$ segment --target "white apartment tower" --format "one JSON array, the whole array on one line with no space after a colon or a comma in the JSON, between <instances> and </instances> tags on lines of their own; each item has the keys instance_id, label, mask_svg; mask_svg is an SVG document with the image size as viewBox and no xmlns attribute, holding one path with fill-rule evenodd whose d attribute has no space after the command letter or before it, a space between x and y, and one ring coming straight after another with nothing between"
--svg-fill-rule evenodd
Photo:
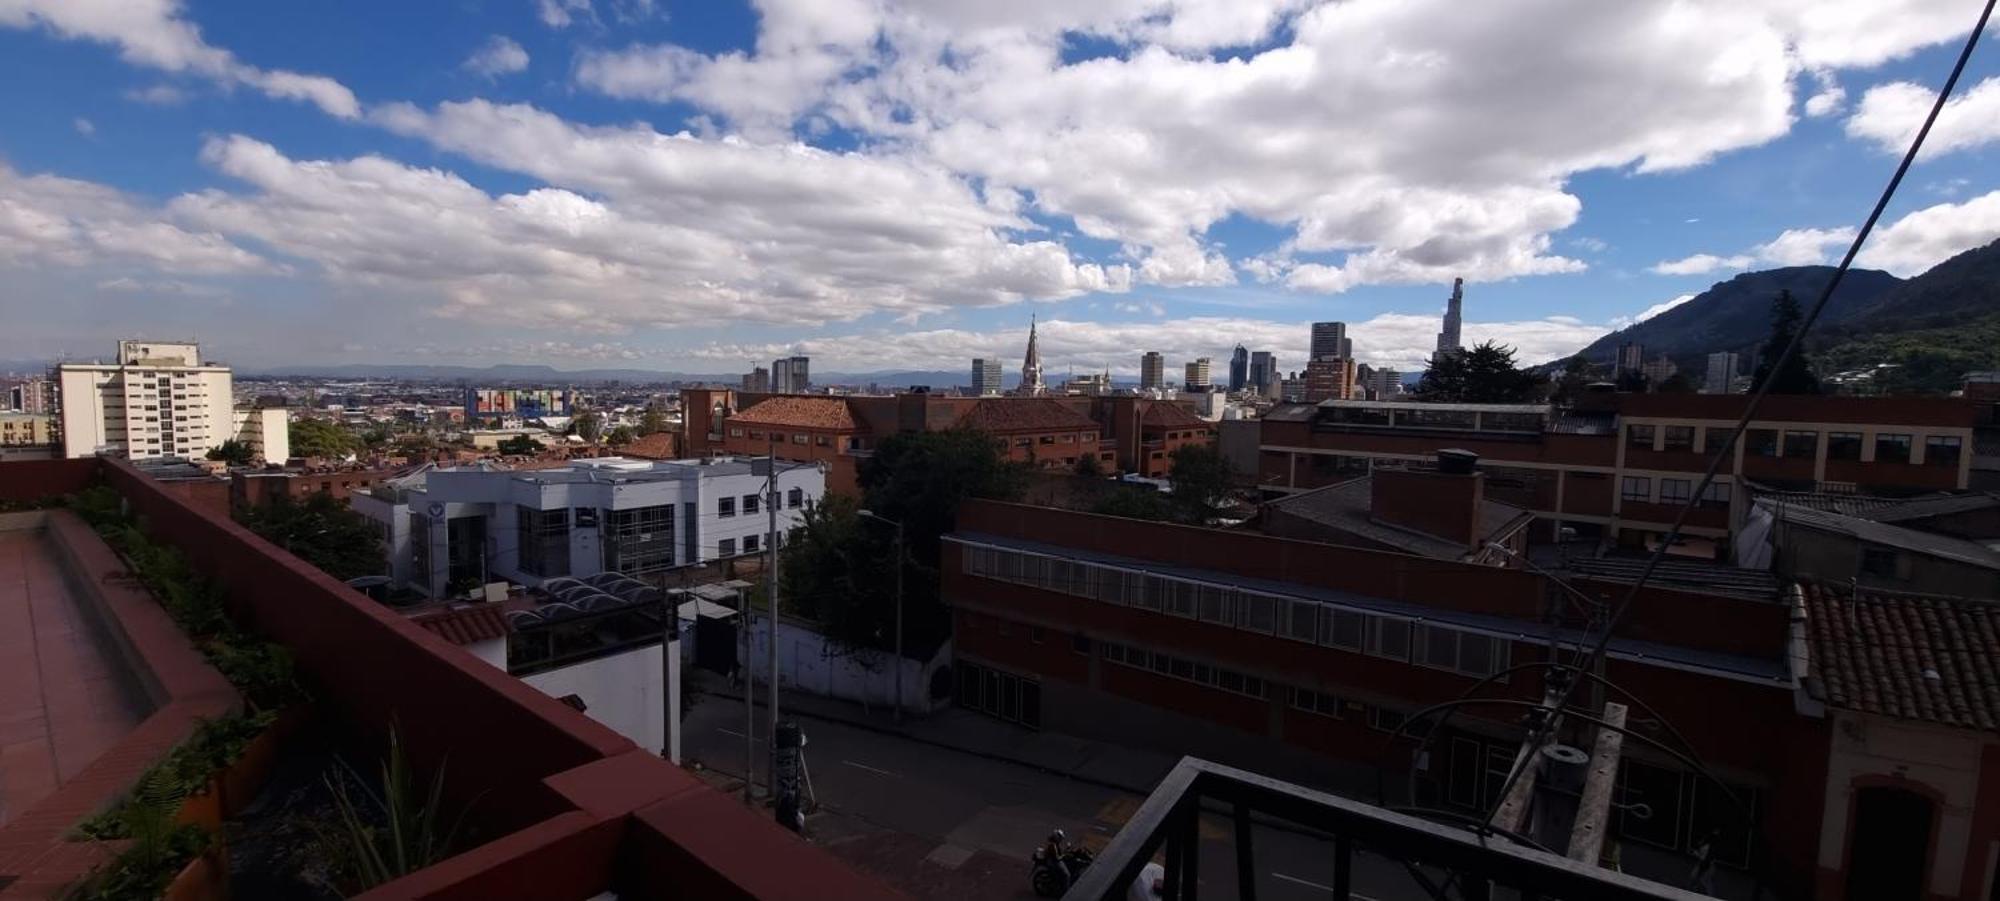
<instances>
[{"instance_id":1,"label":"white apartment tower","mask_svg":"<svg viewBox=\"0 0 2000 901\"><path fill-rule=\"evenodd\" d=\"M1739 353L1727 351L1710 353L1707 357L1707 365L1703 388L1705 394L1731 394L1734 380L1740 367Z\"/></svg>"},{"instance_id":2,"label":"white apartment tower","mask_svg":"<svg viewBox=\"0 0 2000 901\"><path fill-rule=\"evenodd\" d=\"M203 364L195 343L120 340L113 363L63 363L56 367L58 416L64 455L74 458L104 453L134 459L169 457L197 458L237 435L232 410L232 376L229 367Z\"/></svg>"}]
</instances>

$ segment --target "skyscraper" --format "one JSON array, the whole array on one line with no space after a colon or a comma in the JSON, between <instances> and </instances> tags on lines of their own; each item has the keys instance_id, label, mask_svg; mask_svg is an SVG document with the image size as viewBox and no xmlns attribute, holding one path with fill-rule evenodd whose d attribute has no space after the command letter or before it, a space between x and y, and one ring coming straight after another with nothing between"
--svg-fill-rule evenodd
<instances>
[{"instance_id":1,"label":"skyscraper","mask_svg":"<svg viewBox=\"0 0 2000 901\"><path fill-rule=\"evenodd\" d=\"M1731 393L1733 382L1739 370L1740 362L1739 354L1727 351L1709 353L1703 387L1704 394L1726 394Z\"/></svg>"},{"instance_id":2,"label":"skyscraper","mask_svg":"<svg viewBox=\"0 0 2000 901\"><path fill-rule=\"evenodd\" d=\"M786 358L779 358L774 361L771 371L771 389L777 393L803 393L810 387L809 368L809 358L802 356L793 356Z\"/></svg>"},{"instance_id":3,"label":"skyscraper","mask_svg":"<svg viewBox=\"0 0 2000 901\"><path fill-rule=\"evenodd\" d=\"M1207 391L1211 386L1210 370L1211 364L1210 358L1202 357L1186 364L1185 369L1184 389L1188 391Z\"/></svg>"},{"instance_id":4,"label":"skyscraper","mask_svg":"<svg viewBox=\"0 0 2000 901\"><path fill-rule=\"evenodd\" d=\"M1243 391L1249 382L1248 374L1250 355L1247 349L1239 344L1234 348L1229 368L1229 391L1234 392Z\"/></svg>"},{"instance_id":5,"label":"skyscraper","mask_svg":"<svg viewBox=\"0 0 2000 901\"><path fill-rule=\"evenodd\" d=\"M1645 364L1643 344L1628 341L1621 344L1618 351L1615 376L1622 376L1629 372L1640 372Z\"/></svg>"},{"instance_id":6,"label":"skyscraper","mask_svg":"<svg viewBox=\"0 0 2000 901\"><path fill-rule=\"evenodd\" d=\"M1001 392L1002 368L1001 361L997 358L976 358L972 360L971 381L971 393L975 396L985 396L996 395Z\"/></svg>"},{"instance_id":7,"label":"skyscraper","mask_svg":"<svg viewBox=\"0 0 2000 901\"><path fill-rule=\"evenodd\" d=\"M1141 390L1157 390L1164 388L1164 358L1158 351L1149 351L1142 355L1140 385Z\"/></svg>"},{"instance_id":8,"label":"skyscraper","mask_svg":"<svg viewBox=\"0 0 2000 901\"><path fill-rule=\"evenodd\" d=\"M1023 364L1021 379L1016 393L1025 396L1039 396L1045 393L1046 389L1043 381L1042 370L1038 348L1037 325L1035 318L1031 315L1031 329Z\"/></svg>"},{"instance_id":9,"label":"skyscraper","mask_svg":"<svg viewBox=\"0 0 2000 901\"><path fill-rule=\"evenodd\" d=\"M1351 359L1351 342L1346 335L1346 325L1342 322L1317 322L1312 324L1309 362L1325 359Z\"/></svg>"},{"instance_id":10,"label":"skyscraper","mask_svg":"<svg viewBox=\"0 0 2000 901\"><path fill-rule=\"evenodd\" d=\"M1330 357L1312 360L1302 374L1304 385L1304 401L1312 403L1327 400L1345 400L1351 398L1356 378L1356 365L1351 358Z\"/></svg>"},{"instance_id":11,"label":"skyscraper","mask_svg":"<svg viewBox=\"0 0 2000 901\"><path fill-rule=\"evenodd\" d=\"M1268 393L1269 389L1283 378L1277 367L1273 354L1266 351L1256 351L1251 356L1248 380L1257 393Z\"/></svg>"},{"instance_id":12,"label":"skyscraper","mask_svg":"<svg viewBox=\"0 0 2000 901\"><path fill-rule=\"evenodd\" d=\"M1463 349L1461 337L1463 291L1463 278L1454 278L1454 285L1443 320L1442 330L1437 334L1436 352L1440 354L1458 352Z\"/></svg>"},{"instance_id":13,"label":"skyscraper","mask_svg":"<svg viewBox=\"0 0 2000 901\"><path fill-rule=\"evenodd\" d=\"M771 389L771 378L769 370L763 367L753 367L752 371L744 375L742 381L742 389L747 392L760 393L768 393Z\"/></svg>"}]
</instances>

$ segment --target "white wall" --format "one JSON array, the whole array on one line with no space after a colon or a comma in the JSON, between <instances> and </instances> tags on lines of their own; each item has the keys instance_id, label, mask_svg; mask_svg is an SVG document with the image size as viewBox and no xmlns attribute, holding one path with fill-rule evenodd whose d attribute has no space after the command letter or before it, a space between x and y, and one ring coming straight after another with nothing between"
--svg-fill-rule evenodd
<instances>
[{"instance_id":1,"label":"white wall","mask_svg":"<svg viewBox=\"0 0 2000 901\"><path fill-rule=\"evenodd\" d=\"M1986 738L1982 733L1847 711L1838 711L1833 725L1818 864L1825 869L1839 869L1845 857L1855 778L1866 776L1887 776L1905 780L1944 796L1936 834L1931 841L1936 855L1930 862L1929 894L1938 897L1966 897L1979 886L1959 886L1970 841L1971 818L1977 795L1982 748Z\"/></svg>"},{"instance_id":2,"label":"white wall","mask_svg":"<svg viewBox=\"0 0 2000 901\"><path fill-rule=\"evenodd\" d=\"M949 642L929 661L897 660L888 654L874 655L874 669L868 669L856 655L838 652L836 644L803 624L781 619L778 632L780 687L861 703L873 707L894 707L897 678L902 679L905 713L928 714L936 703L929 696L928 689L932 674L952 659ZM761 617L755 620L751 656L754 675L762 681L769 672L767 620Z\"/></svg>"},{"instance_id":3,"label":"white wall","mask_svg":"<svg viewBox=\"0 0 2000 901\"><path fill-rule=\"evenodd\" d=\"M660 753L664 746L664 720L661 651L659 644L522 677L523 681L554 698L577 694L586 704L585 714L654 753Z\"/></svg>"}]
</instances>

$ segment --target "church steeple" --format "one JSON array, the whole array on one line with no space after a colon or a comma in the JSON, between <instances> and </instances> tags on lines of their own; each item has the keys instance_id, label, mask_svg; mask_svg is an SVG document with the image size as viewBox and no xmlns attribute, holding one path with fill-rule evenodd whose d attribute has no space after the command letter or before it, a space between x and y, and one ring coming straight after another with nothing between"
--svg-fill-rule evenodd
<instances>
[{"instance_id":1,"label":"church steeple","mask_svg":"<svg viewBox=\"0 0 2000 901\"><path fill-rule=\"evenodd\" d=\"M1042 376L1042 368L1038 351L1037 322L1035 317L1031 314L1031 328L1022 370L1021 380L1017 392L1024 396L1039 396L1046 392Z\"/></svg>"}]
</instances>

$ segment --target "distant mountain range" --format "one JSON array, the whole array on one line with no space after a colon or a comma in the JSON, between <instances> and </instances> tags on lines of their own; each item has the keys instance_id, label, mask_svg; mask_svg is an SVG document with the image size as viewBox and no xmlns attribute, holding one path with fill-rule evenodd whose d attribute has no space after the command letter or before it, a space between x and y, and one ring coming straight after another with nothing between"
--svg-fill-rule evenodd
<instances>
[{"instance_id":1,"label":"distant mountain range","mask_svg":"<svg viewBox=\"0 0 2000 901\"><path fill-rule=\"evenodd\" d=\"M1803 266L1744 273L1717 284L1686 302L1646 320L1603 336L1578 352L1587 360L1602 364L1614 363L1620 347L1629 341L1642 345L1648 362L1664 354L1684 370L1699 379L1708 353L1732 350L1750 357L1769 335L1772 302L1782 290L1789 290L1802 306L1809 306L1825 287L1836 268L1829 266ZM1821 326L1838 322L1861 311L1903 281L1888 273L1875 270L1850 269L1821 317Z\"/></svg>"}]
</instances>

